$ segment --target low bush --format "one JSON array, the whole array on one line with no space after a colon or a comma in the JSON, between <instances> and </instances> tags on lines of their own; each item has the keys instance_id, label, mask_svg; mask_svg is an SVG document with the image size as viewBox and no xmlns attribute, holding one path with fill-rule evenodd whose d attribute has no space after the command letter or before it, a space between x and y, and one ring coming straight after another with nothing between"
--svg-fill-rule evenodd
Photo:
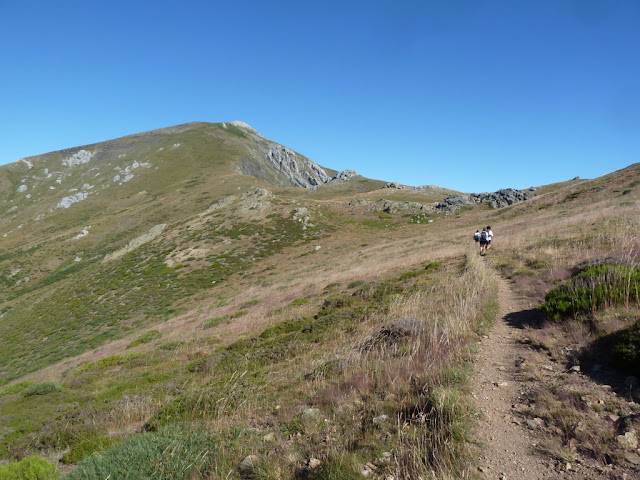
<instances>
[{"instance_id":1,"label":"low bush","mask_svg":"<svg viewBox=\"0 0 640 480\"><path fill-rule=\"evenodd\" d=\"M289 306L291 307L300 306L304 305L308 303L308 299L306 298L298 298L290 302Z\"/></svg>"},{"instance_id":2,"label":"low bush","mask_svg":"<svg viewBox=\"0 0 640 480\"><path fill-rule=\"evenodd\" d=\"M56 468L53 464L41 457L37 456L33 456L24 458L17 462L11 463L5 466L0 466L0 480L51 480L59 478L59 474Z\"/></svg>"},{"instance_id":3,"label":"low bush","mask_svg":"<svg viewBox=\"0 0 640 480\"><path fill-rule=\"evenodd\" d=\"M109 356L95 362L88 363L79 367L74 372L79 373L91 371L100 370L113 366L120 365L124 365L129 363L135 359L141 357L141 353L132 353L124 355L117 355Z\"/></svg>"},{"instance_id":4,"label":"low bush","mask_svg":"<svg viewBox=\"0 0 640 480\"><path fill-rule=\"evenodd\" d=\"M143 344L149 343L162 335L158 330L150 330L144 334L139 337L128 345L127 348L131 348L138 345Z\"/></svg>"},{"instance_id":5,"label":"low bush","mask_svg":"<svg viewBox=\"0 0 640 480\"><path fill-rule=\"evenodd\" d=\"M191 431L184 427L168 426L155 432L141 435L128 439L100 455L92 455L81 462L77 469L66 475L65 480L102 480L109 478L124 480L137 480L146 478L163 479L207 478L211 467L216 446L212 439L203 433Z\"/></svg>"},{"instance_id":6,"label":"low bush","mask_svg":"<svg viewBox=\"0 0 640 480\"><path fill-rule=\"evenodd\" d=\"M590 266L573 276L568 282L553 289L545 296L545 302L540 308L549 319L556 321L563 319L595 312L597 310L608 306L627 305L631 302L637 302L640 297L640 268L629 266L600 264Z\"/></svg>"},{"instance_id":7,"label":"low bush","mask_svg":"<svg viewBox=\"0 0 640 480\"><path fill-rule=\"evenodd\" d=\"M29 386L22 391L21 394L23 397L27 397L37 395L44 395L55 392L59 392L63 390L63 387L57 383L53 382L43 382Z\"/></svg>"},{"instance_id":8,"label":"low bush","mask_svg":"<svg viewBox=\"0 0 640 480\"><path fill-rule=\"evenodd\" d=\"M61 459L62 463L69 464L75 464L95 453L105 451L116 443L116 440L106 437L99 437L82 441L71 448L70 451L63 455Z\"/></svg>"}]
</instances>

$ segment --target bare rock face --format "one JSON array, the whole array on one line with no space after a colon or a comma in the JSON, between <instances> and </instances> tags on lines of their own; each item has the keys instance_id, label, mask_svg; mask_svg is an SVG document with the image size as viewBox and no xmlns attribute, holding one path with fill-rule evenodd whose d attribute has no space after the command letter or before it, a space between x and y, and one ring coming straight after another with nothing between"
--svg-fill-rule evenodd
<instances>
[{"instance_id":1,"label":"bare rock face","mask_svg":"<svg viewBox=\"0 0 640 480\"><path fill-rule=\"evenodd\" d=\"M281 145L271 144L266 155L267 159L278 171L292 182L295 186L307 188L319 185L330 180L330 178L323 169L312 161L298 157L295 152Z\"/></svg>"},{"instance_id":2,"label":"bare rock face","mask_svg":"<svg viewBox=\"0 0 640 480\"><path fill-rule=\"evenodd\" d=\"M240 173L258 178L273 185L284 186L291 186L310 189L330 181L330 177L321 167L314 162L296 153L287 147L267 141L251 130L249 133L254 141L254 148L251 156L239 159L237 168Z\"/></svg>"}]
</instances>

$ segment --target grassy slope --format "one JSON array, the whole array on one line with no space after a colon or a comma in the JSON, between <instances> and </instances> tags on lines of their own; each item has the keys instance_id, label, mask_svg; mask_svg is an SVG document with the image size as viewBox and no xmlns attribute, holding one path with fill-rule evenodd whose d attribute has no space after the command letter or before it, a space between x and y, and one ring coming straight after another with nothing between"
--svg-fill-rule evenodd
<instances>
[{"instance_id":1,"label":"grassy slope","mask_svg":"<svg viewBox=\"0 0 640 480\"><path fill-rule=\"evenodd\" d=\"M557 189L527 204L493 212L477 206L457 215L436 218L432 225L411 224L409 214L380 218L378 214L344 206L345 191L321 201L288 190L257 204L252 196L241 196L255 183L235 174L225 159L243 147L234 137L217 138L217 128L205 125L165 139L167 149L179 142L190 160L177 169L169 154L152 159L163 175L141 175L115 194L92 196L45 224L25 227L7 237L4 269L7 288L1 341L22 348L3 348L3 380L17 379L2 392L0 456L16 459L37 451L61 452L73 464L96 450L108 448L144 428L154 431L117 446L108 464L87 464L76 474L88 479L122 467L117 447L132 452L131 464L148 462L153 450L145 439L182 445L185 433L193 437L196 426L210 452L189 463L192 472L168 473L163 478L181 478L185 475L238 476L236 468L246 453L260 453L261 478L356 478L365 461L402 479L429 472L463 472L463 431L465 344L489 319L493 287L485 269L468 251L469 235L480 224L492 223L496 232L496 252L502 260L514 255L545 225L545 239L562 234L572 239L586 232L583 216L593 215L593 202L604 207L610 252L623 234L628 212L637 207L638 188L625 178L638 177L637 165L626 172ZM113 262L102 263L102 257L159 222L169 224L160 237ZM425 329L421 335L390 343L378 334L383 325L407 317L417 317ZM58 381L65 390L25 397L18 382ZM10 282L16 264L35 277L23 286ZM312 224L305 229L291 214L302 205L309 209ZM199 217L214 200L234 193L230 204ZM89 235L75 242L61 241L90 224ZM322 468L311 472L304 464L311 457L321 458ZM554 255L568 265L578 258L563 251ZM385 193L405 200L414 197L402 191ZM397 417L407 424L400 431L394 426ZM162 469L188 468L166 462ZM424 241L436 232L442 242ZM321 412L302 415L312 405ZM73 255L92 260L72 263ZM139 201L140 195L162 201Z\"/></svg>"}]
</instances>

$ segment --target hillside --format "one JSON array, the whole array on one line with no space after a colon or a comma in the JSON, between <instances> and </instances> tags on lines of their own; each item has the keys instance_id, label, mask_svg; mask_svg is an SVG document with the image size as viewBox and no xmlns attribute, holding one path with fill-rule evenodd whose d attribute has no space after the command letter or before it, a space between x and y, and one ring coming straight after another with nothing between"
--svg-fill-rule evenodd
<instances>
[{"instance_id":1,"label":"hillside","mask_svg":"<svg viewBox=\"0 0 640 480\"><path fill-rule=\"evenodd\" d=\"M414 188L368 179L349 171L335 172L265 138L241 121L221 124L192 123L24 159L0 168L0 281L0 375L0 457L5 461L44 456L69 478L347 478L469 477L469 436L471 404L466 388L472 365L471 345L488 332L497 311L496 269L533 305L543 304L546 293L569 278L572 268L584 260L638 257L640 164L594 180L572 181L539 188L529 201L495 209L480 201L445 211L435 206L453 192L433 186ZM485 260L477 254L470 234L487 223L496 231L496 244ZM637 299L626 304L628 321L618 320L618 328L626 327L637 312Z\"/></svg>"}]
</instances>

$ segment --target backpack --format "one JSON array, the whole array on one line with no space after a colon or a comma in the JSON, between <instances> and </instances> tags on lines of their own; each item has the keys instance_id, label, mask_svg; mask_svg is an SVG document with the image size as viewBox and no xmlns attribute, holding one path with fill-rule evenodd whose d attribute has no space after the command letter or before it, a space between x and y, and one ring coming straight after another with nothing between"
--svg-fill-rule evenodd
<instances>
[{"instance_id":1,"label":"backpack","mask_svg":"<svg viewBox=\"0 0 640 480\"><path fill-rule=\"evenodd\" d=\"M487 232L483 230L480 235L480 240L487 240L488 236L487 237Z\"/></svg>"}]
</instances>

